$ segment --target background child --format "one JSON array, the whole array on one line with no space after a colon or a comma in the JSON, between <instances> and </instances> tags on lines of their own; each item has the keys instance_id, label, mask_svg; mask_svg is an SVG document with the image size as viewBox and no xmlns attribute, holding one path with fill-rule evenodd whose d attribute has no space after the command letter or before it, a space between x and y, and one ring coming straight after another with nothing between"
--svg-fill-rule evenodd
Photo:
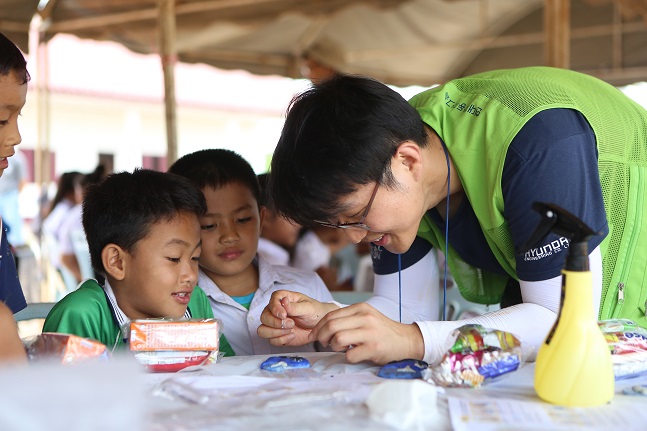
<instances>
[{"instance_id":1,"label":"background child","mask_svg":"<svg viewBox=\"0 0 647 431\"><path fill-rule=\"evenodd\" d=\"M209 296L215 316L223 321L223 331L238 355L295 352L295 348L270 345L269 341L258 336L257 329L260 324L260 314L274 291L282 289L295 290L324 302L334 301L332 296L316 273L283 266L273 266L257 255L259 236L266 209L258 205L260 193L258 180L252 168L247 161L235 152L222 149L207 149L183 156L170 167L169 171L186 177L203 190L207 203L207 213L199 218L202 232L202 249L198 284ZM314 344L299 347L298 351L314 351Z\"/></svg>"},{"instance_id":2,"label":"background child","mask_svg":"<svg viewBox=\"0 0 647 431\"><path fill-rule=\"evenodd\" d=\"M198 262L201 250L200 225L197 217L204 214L206 208L203 194L186 179L170 174L147 170L136 170L111 175L101 183L88 188L83 204L83 225L88 241L93 268L106 276L105 286L101 286L94 280L87 280L76 290L59 301L49 314L43 328L43 332L63 332L97 340L112 348L123 345L125 334L120 329L131 320L162 317L177 318L212 318L213 314L205 293L196 285ZM227 356L233 355L231 348L222 336L220 349Z\"/></svg>"},{"instance_id":3,"label":"background child","mask_svg":"<svg viewBox=\"0 0 647 431\"><path fill-rule=\"evenodd\" d=\"M260 193L259 206L265 208L265 212L260 234L259 243L257 252L261 256L269 263L275 265L280 265L291 266L291 261L295 246L297 242L301 225L293 223L280 215L274 208L266 193L268 174L264 173L257 176L260 187Z\"/></svg>"}]
</instances>

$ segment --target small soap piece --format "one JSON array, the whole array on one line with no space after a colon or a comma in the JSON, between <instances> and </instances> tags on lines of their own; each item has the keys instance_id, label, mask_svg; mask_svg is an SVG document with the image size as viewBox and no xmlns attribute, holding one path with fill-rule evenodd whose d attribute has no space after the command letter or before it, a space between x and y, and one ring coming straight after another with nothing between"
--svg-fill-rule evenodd
<instances>
[{"instance_id":1,"label":"small soap piece","mask_svg":"<svg viewBox=\"0 0 647 431\"><path fill-rule=\"evenodd\" d=\"M407 360L393 361L381 367L377 375L382 378L395 379L418 379L422 378L422 371L428 368L428 364L424 361L412 359L405 359Z\"/></svg>"},{"instance_id":2,"label":"small soap piece","mask_svg":"<svg viewBox=\"0 0 647 431\"><path fill-rule=\"evenodd\" d=\"M274 372L281 372L288 370L310 368L310 363L306 358L298 356L271 356L264 361L261 365L260 368L267 371Z\"/></svg>"}]
</instances>

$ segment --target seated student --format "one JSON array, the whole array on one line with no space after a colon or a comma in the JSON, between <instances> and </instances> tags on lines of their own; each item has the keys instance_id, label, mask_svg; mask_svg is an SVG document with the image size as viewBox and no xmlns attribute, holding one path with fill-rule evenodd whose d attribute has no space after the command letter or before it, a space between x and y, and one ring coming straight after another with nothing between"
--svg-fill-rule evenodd
<instances>
[{"instance_id":1,"label":"seated student","mask_svg":"<svg viewBox=\"0 0 647 431\"><path fill-rule=\"evenodd\" d=\"M186 177L203 190L207 203L207 213L199 218L202 232L202 249L198 284L209 296L215 316L223 321L223 330L237 355L280 353L315 350L313 343L298 347L271 346L268 340L260 338L256 332L260 322L260 314L274 291L283 289L299 291L322 302L332 302L333 298L323 282L314 272L300 270L284 266L273 266L257 255L259 235L266 211L264 207L259 207L259 185L256 175L248 162L235 152L222 149L210 149L199 151L182 157L171 166L169 171Z\"/></svg>"},{"instance_id":2,"label":"seated student","mask_svg":"<svg viewBox=\"0 0 647 431\"><path fill-rule=\"evenodd\" d=\"M41 225L42 243L49 262L54 269L58 272L64 285L64 290L59 293L66 293L75 289L80 281L62 264L61 259L60 247L61 241L61 227L70 216L74 208L81 203L81 196L76 191L83 176L80 172L74 171L64 173L59 177L56 194L53 200L49 205L49 209L42 221Z\"/></svg>"},{"instance_id":3,"label":"seated student","mask_svg":"<svg viewBox=\"0 0 647 431\"><path fill-rule=\"evenodd\" d=\"M49 207L42 221L42 233L50 236L58 240L59 236L59 230L68 213L76 204L81 203L77 196L75 187L82 177L82 173L75 171L64 172L58 179L56 194Z\"/></svg>"},{"instance_id":4,"label":"seated student","mask_svg":"<svg viewBox=\"0 0 647 431\"><path fill-rule=\"evenodd\" d=\"M298 238L301 226L286 219L278 214L275 210L272 203L266 196L266 190L268 178L268 174L264 173L257 176L260 187L260 193L259 206L265 207L265 214L261 230L258 247L258 254L263 257L266 261L274 265L280 265L291 266L291 257Z\"/></svg>"},{"instance_id":5,"label":"seated student","mask_svg":"<svg viewBox=\"0 0 647 431\"><path fill-rule=\"evenodd\" d=\"M85 194L89 186L100 183L106 177L106 169L104 165L99 164L92 173L81 175L75 185L76 205L70 209L60 226L58 239L59 243L59 257L61 265L72 274L77 284L81 282L84 278L84 274L82 274L82 263L78 261L74 247L74 235L78 232L83 232L82 219L82 204ZM95 277L101 284L103 281L101 274L96 274Z\"/></svg>"},{"instance_id":6,"label":"seated student","mask_svg":"<svg viewBox=\"0 0 647 431\"><path fill-rule=\"evenodd\" d=\"M206 207L203 194L186 179L166 173L140 169L132 173L124 172L111 175L101 183L92 186L87 190L83 205L83 225L87 236L93 267L106 277L105 285L101 286L94 280L87 280L57 303L46 318L43 331L67 333L97 340L111 348L125 346L126 333L121 329L132 320L163 317L174 318L214 318L206 294L196 285L198 264L201 248L199 216L204 214ZM220 349L227 357L234 354L225 338L221 337Z\"/></svg>"}]
</instances>

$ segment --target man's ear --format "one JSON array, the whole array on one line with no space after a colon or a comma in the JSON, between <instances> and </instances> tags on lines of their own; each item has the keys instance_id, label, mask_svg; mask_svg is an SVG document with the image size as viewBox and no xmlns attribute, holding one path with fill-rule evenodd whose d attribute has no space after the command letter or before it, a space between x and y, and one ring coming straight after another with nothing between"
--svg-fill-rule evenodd
<instances>
[{"instance_id":1,"label":"man's ear","mask_svg":"<svg viewBox=\"0 0 647 431\"><path fill-rule=\"evenodd\" d=\"M396 172L406 172L413 175L416 180L419 180L422 174L422 165L423 159L422 150L419 145L412 141L405 141L399 145L392 159L392 170L397 177Z\"/></svg>"},{"instance_id":2,"label":"man's ear","mask_svg":"<svg viewBox=\"0 0 647 431\"><path fill-rule=\"evenodd\" d=\"M126 251L116 244L110 243L102 249L101 257L103 265L107 274L108 275L117 280L122 280L125 278L126 264Z\"/></svg>"}]
</instances>

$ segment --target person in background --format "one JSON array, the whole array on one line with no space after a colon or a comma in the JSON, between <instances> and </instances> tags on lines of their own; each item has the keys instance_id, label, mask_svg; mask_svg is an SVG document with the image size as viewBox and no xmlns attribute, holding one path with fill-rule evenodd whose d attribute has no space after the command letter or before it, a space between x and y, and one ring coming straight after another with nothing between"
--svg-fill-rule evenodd
<instances>
[{"instance_id":1,"label":"person in background","mask_svg":"<svg viewBox=\"0 0 647 431\"><path fill-rule=\"evenodd\" d=\"M97 340L110 348L125 349L126 333L121 329L132 320L155 318L214 318L207 296L196 286L199 256L201 251L200 225L198 219L206 210L205 200L200 190L183 177L144 169L110 175L102 182L88 188L83 204L83 226L87 236L93 268L105 276L105 283L102 287L96 280L88 279L56 304L46 318L42 331L67 333ZM230 357L234 353L223 335L220 341L220 351Z\"/></svg>"},{"instance_id":2,"label":"person in background","mask_svg":"<svg viewBox=\"0 0 647 431\"><path fill-rule=\"evenodd\" d=\"M513 333L537 351L556 319L562 290L561 273L568 250L569 239L553 233L528 249L526 243L541 219L532 207L534 202L550 202L566 209L599 234L591 237L588 246L595 301L592 307L599 319L626 318L647 327L645 312L647 229L647 200L643 199L647 164L647 111L616 88L594 77L564 69L533 67L486 72L453 80L418 94L408 102L383 83L364 77L337 76L293 98L271 165L270 193L280 213L300 223L315 221L343 229L352 241L371 242L381 256L373 261L378 268L384 256L402 254L403 268L413 254L425 255L425 249L449 249L445 256L462 297L477 303L509 305L503 309L461 321L417 321L411 325L394 322L366 303L340 309L299 296L278 291L263 314L259 333L280 345L316 341L343 352L351 362L369 360L380 363L411 357L433 363L443 356L443 344L452 330L469 322ZM311 325L284 329L288 315ZM412 283L406 291L423 292L418 284Z\"/></svg>"},{"instance_id":3,"label":"person in background","mask_svg":"<svg viewBox=\"0 0 647 431\"><path fill-rule=\"evenodd\" d=\"M315 56L311 53L307 52L303 54L301 61L300 72L303 77L310 80L315 85L316 85L337 75L338 71L331 66L315 58Z\"/></svg>"},{"instance_id":4,"label":"person in background","mask_svg":"<svg viewBox=\"0 0 647 431\"><path fill-rule=\"evenodd\" d=\"M12 162L7 168L0 179L0 215L6 225L10 227L8 234L8 242L16 249L25 247L27 243L24 232L24 222L19 210L19 195L27 181L28 175L27 160L24 154L16 147L16 151L11 160Z\"/></svg>"},{"instance_id":5,"label":"person in background","mask_svg":"<svg viewBox=\"0 0 647 431\"><path fill-rule=\"evenodd\" d=\"M266 211L265 207L259 207L260 189L257 177L249 163L237 153L222 149L207 149L183 156L170 167L169 171L187 178L202 190L207 200L207 211L200 219L202 234L202 247L198 284L209 296L215 317L223 321L223 331L238 355L281 353L315 350L314 343L308 343L298 348L272 345L266 340L259 337L256 331L260 321L260 314L273 292L283 288L300 292L323 302L334 300L323 282L316 273L283 266L273 266L257 254L258 242Z\"/></svg>"},{"instance_id":6,"label":"person in background","mask_svg":"<svg viewBox=\"0 0 647 431\"><path fill-rule=\"evenodd\" d=\"M84 278L81 272L81 268L76 255L74 247L74 234L83 232L82 219L82 205L85 193L89 186L100 183L105 177L106 171L104 166L99 164L92 173L80 176L79 181L75 183L75 200L77 204L69 210L60 226L58 238L59 246L59 256L61 264L64 267L72 274L77 283L80 283ZM100 273L95 275L100 283L102 282Z\"/></svg>"},{"instance_id":7,"label":"person in background","mask_svg":"<svg viewBox=\"0 0 647 431\"><path fill-rule=\"evenodd\" d=\"M257 175L260 187L260 195L259 206L265 208L265 215L261 229L258 247L258 254L264 258L267 262L273 265L278 265L291 266L291 258L299 235L300 225L294 223L279 215L275 210L271 201L267 198L266 191L268 177L268 173Z\"/></svg>"},{"instance_id":8,"label":"person in background","mask_svg":"<svg viewBox=\"0 0 647 431\"><path fill-rule=\"evenodd\" d=\"M43 218L42 227L43 231L58 237L58 231L64 219L67 212L78 203L77 198L76 188L80 181L82 174L76 171L65 172L58 178L56 193L52 201L48 204L48 208Z\"/></svg>"},{"instance_id":9,"label":"person in background","mask_svg":"<svg viewBox=\"0 0 647 431\"><path fill-rule=\"evenodd\" d=\"M49 258L51 265L59 271L61 267L60 256L61 226L68 217L71 209L76 205L82 203L77 195L76 190L83 176L80 172L70 171L62 174L59 178L57 185L57 190L54 198L49 205L49 209L43 220L41 232L48 249L51 253L49 253Z\"/></svg>"}]
</instances>

